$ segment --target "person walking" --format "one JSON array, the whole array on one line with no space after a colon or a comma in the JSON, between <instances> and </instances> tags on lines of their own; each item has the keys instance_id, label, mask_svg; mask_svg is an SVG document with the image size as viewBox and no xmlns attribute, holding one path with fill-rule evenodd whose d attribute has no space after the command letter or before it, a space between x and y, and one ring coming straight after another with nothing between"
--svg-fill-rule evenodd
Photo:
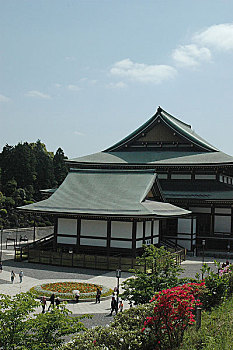
<instances>
[{"instance_id":1,"label":"person walking","mask_svg":"<svg viewBox=\"0 0 233 350\"><path fill-rule=\"evenodd\" d=\"M51 307L51 305L54 309L55 298L55 294L53 293L50 297L49 299L50 303L48 310L49 311Z\"/></svg>"},{"instance_id":2,"label":"person walking","mask_svg":"<svg viewBox=\"0 0 233 350\"><path fill-rule=\"evenodd\" d=\"M97 287L96 298L96 304L97 302L100 303L101 290L98 288Z\"/></svg>"},{"instance_id":3,"label":"person walking","mask_svg":"<svg viewBox=\"0 0 233 350\"><path fill-rule=\"evenodd\" d=\"M20 284L21 282L22 284L23 276L24 275L22 269L19 273Z\"/></svg>"},{"instance_id":4,"label":"person walking","mask_svg":"<svg viewBox=\"0 0 233 350\"><path fill-rule=\"evenodd\" d=\"M42 313L45 313L45 309L47 301L46 303L46 298L47 297L43 296L41 301L42 307Z\"/></svg>"},{"instance_id":5,"label":"person walking","mask_svg":"<svg viewBox=\"0 0 233 350\"><path fill-rule=\"evenodd\" d=\"M77 304L79 301L80 293L78 289L75 294L75 299Z\"/></svg>"},{"instance_id":6,"label":"person walking","mask_svg":"<svg viewBox=\"0 0 233 350\"><path fill-rule=\"evenodd\" d=\"M0 261L0 274L2 272L3 266L2 261Z\"/></svg>"},{"instance_id":7,"label":"person walking","mask_svg":"<svg viewBox=\"0 0 233 350\"><path fill-rule=\"evenodd\" d=\"M117 303L115 297L112 297L111 304L111 309L110 316L111 314L111 317L114 310L116 315L117 313Z\"/></svg>"},{"instance_id":8,"label":"person walking","mask_svg":"<svg viewBox=\"0 0 233 350\"><path fill-rule=\"evenodd\" d=\"M13 283L14 282L15 274L13 270L11 272L11 282Z\"/></svg>"},{"instance_id":9,"label":"person walking","mask_svg":"<svg viewBox=\"0 0 233 350\"><path fill-rule=\"evenodd\" d=\"M57 297L55 300L56 307L59 308L60 302L59 298Z\"/></svg>"}]
</instances>

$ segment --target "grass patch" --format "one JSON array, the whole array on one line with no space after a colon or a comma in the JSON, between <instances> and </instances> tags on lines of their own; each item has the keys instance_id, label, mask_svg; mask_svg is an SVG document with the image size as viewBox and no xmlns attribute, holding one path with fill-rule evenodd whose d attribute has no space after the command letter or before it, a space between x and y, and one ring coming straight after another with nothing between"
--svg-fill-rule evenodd
<instances>
[{"instance_id":1,"label":"grass patch","mask_svg":"<svg viewBox=\"0 0 233 350\"><path fill-rule=\"evenodd\" d=\"M200 329L196 332L195 326L190 327L185 333L182 346L178 349L187 350L229 350L233 349L233 298L231 298L219 306L213 309L209 312L202 312L202 324Z\"/></svg>"}]
</instances>

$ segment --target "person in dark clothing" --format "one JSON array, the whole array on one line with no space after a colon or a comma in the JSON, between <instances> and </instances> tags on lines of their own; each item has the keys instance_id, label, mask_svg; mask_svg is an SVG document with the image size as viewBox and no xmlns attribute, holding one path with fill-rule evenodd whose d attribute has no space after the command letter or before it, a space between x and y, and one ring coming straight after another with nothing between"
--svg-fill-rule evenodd
<instances>
[{"instance_id":1,"label":"person in dark clothing","mask_svg":"<svg viewBox=\"0 0 233 350\"><path fill-rule=\"evenodd\" d=\"M42 306L42 313L45 313L46 302L46 298L44 295L41 300Z\"/></svg>"},{"instance_id":2,"label":"person in dark clothing","mask_svg":"<svg viewBox=\"0 0 233 350\"><path fill-rule=\"evenodd\" d=\"M96 304L97 302L100 303L101 290L98 288L97 287L96 298Z\"/></svg>"},{"instance_id":3,"label":"person in dark clothing","mask_svg":"<svg viewBox=\"0 0 233 350\"><path fill-rule=\"evenodd\" d=\"M51 306L54 307L55 297L55 296L53 293L50 297L49 302L50 300L50 304L48 310L50 310Z\"/></svg>"},{"instance_id":4,"label":"person in dark clothing","mask_svg":"<svg viewBox=\"0 0 233 350\"><path fill-rule=\"evenodd\" d=\"M111 304L111 311L110 316L111 314L111 317L114 310L117 315L117 300L116 302L115 297L112 297Z\"/></svg>"},{"instance_id":5,"label":"person in dark clothing","mask_svg":"<svg viewBox=\"0 0 233 350\"><path fill-rule=\"evenodd\" d=\"M57 297L55 300L56 307L59 308L60 302L59 298Z\"/></svg>"}]
</instances>

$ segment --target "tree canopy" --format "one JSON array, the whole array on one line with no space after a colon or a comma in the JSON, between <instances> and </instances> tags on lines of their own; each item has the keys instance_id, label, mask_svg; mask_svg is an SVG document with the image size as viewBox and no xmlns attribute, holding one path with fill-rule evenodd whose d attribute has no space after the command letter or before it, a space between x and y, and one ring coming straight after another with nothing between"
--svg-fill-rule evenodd
<instances>
[{"instance_id":1,"label":"tree canopy","mask_svg":"<svg viewBox=\"0 0 233 350\"><path fill-rule=\"evenodd\" d=\"M14 146L6 145L0 154L0 227L6 228L20 226L32 226L33 220L30 214L23 214L16 211L16 207L34 202L42 199L41 192L42 189L55 188L59 186L67 175L68 169L65 163L66 158L62 149L58 148L55 155L47 150L45 145L39 140L34 143L19 143ZM41 226L45 221L50 222L49 218L41 218Z\"/></svg>"},{"instance_id":2,"label":"tree canopy","mask_svg":"<svg viewBox=\"0 0 233 350\"><path fill-rule=\"evenodd\" d=\"M43 313L35 313L36 308L40 306L39 302L34 300L34 297L29 293L21 293L11 297L4 294L0 294L0 348L4 350L50 350L57 349L64 341L64 336L77 333L78 332L86 329L80 319L91 316L86 315L75 317L70 316L70 311L66 309L65 305L60 304L60 308L52 308L50 312Z\"/></svg>"}]
</instances>

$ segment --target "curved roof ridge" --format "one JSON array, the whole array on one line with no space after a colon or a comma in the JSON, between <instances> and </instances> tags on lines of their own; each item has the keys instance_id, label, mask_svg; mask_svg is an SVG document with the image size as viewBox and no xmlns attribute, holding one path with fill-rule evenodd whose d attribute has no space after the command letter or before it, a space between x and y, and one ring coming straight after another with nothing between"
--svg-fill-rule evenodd
<instances>
[{"instance_id":1,"label":"curved roof ridge","mask_svg":"<svg viewBox=\"0 0 233 350\"><path fill-rule=\"evenodd\" d=\"M113 150L122 144L123 144L136 136L152 123L153 123L156 118L157 118L158 114L159 108L158 108L156 113L148 120L139 127L124 138L116 143L110 147L104 150L103 152L108 152Z\"/></svg>"},{"instance_id":2,"label":"curved roof ridge","mask_svg":"<svg viewBox=\"0 0 233 350\"><path fill-rule=\"evenodd\" d=\"M177 122L191 129L192 129L192 126L191 125L184 122L170 114L164 110L160 107L158 108L161 108L161 113L166 115L167 116L168 116L173 119Z\"/></svg>"},{"instance_id":3,"label":"curved roof ridge","mask_svg":"<svg viewBox=\"0 0 233 350\"><path fill-rule=\"evenodd\" d=\"M159 107L160 109L160 114L163 119L165 118L166 120L169 124L171 123L174 128L178 128L178 131L184 136L190 140L190 141L195 143L202 147L203 147L209 151L220 151L215 147L213 146L208 142L200 136L192 129L191 125L187 124L176 118L171 115Z\"/></svg>"}]
</instances>

